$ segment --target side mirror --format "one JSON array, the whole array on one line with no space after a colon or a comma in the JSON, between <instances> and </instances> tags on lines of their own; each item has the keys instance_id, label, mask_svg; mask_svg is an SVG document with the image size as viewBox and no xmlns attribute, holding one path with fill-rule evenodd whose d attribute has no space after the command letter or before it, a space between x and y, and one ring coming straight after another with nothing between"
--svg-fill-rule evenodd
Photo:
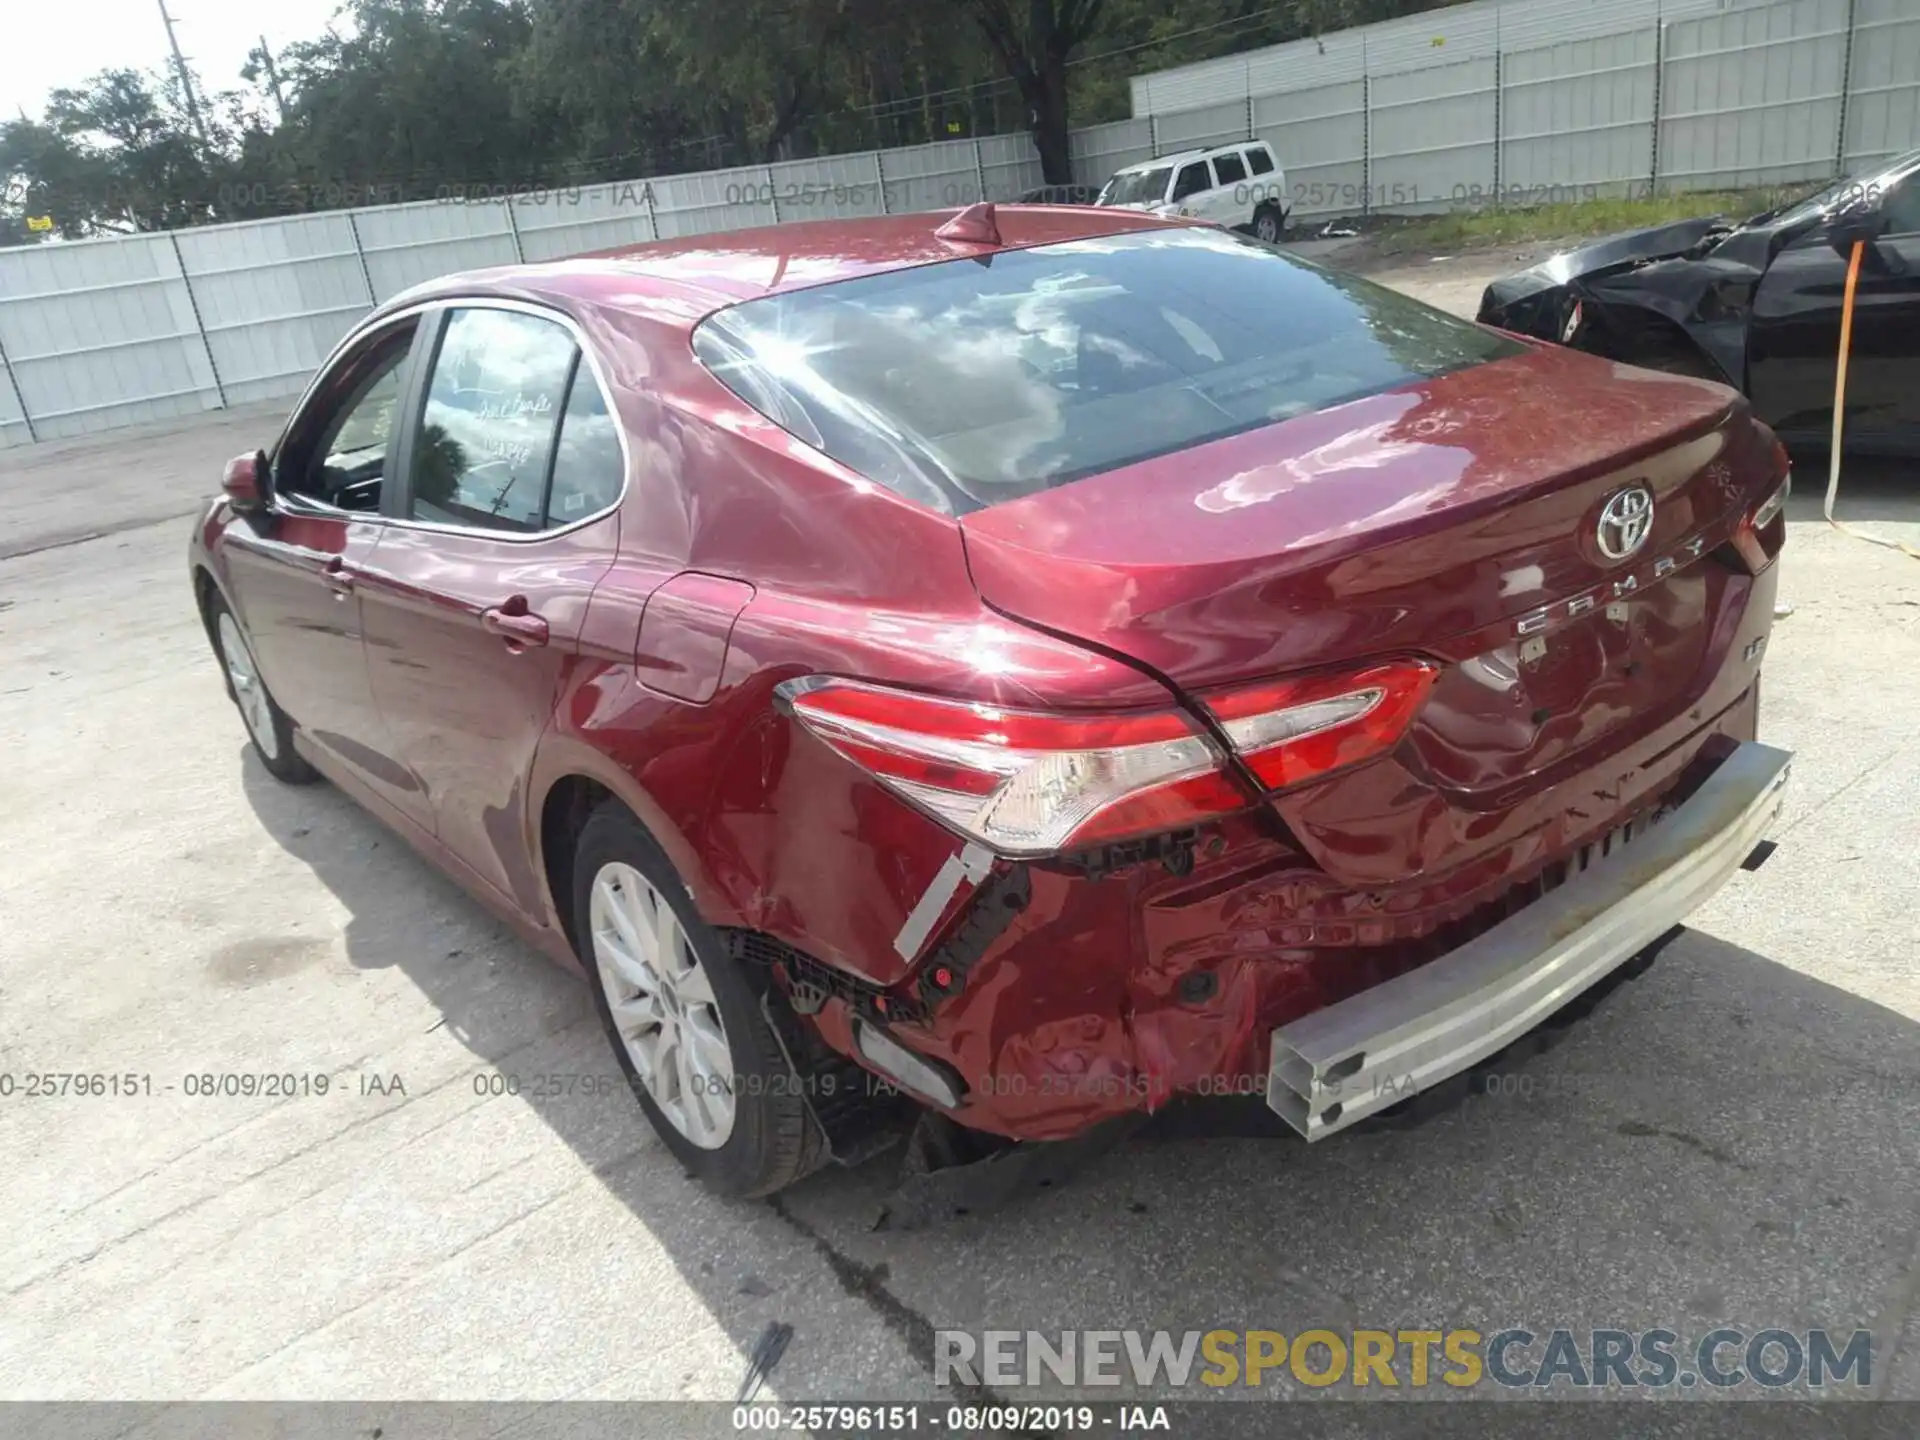
<instances>
[{"instance_id":1,"label":"side mirror","mask_svg":"<svg viewBox=\"0 0 1920 1440\"><path fill-rule=\"evenodd\" d=\"M231 508L237 514L252 514L264 512L268 506L271 488L270 469L263 450L236 457L227 464L223 477L222 488Z\"/></svg>"}]
</instances>

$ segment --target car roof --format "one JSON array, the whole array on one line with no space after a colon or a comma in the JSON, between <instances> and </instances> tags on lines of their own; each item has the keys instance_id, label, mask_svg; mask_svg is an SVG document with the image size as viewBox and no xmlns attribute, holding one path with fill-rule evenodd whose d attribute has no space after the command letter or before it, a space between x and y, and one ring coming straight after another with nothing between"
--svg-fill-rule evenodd
<instances>
[{"instance_id":1,"label":"car roof","mask_svg":"<svg viewBox=\"0 0 1920 1440\"><path fill-rule=\"evenodd\" d=\"M994 205L999 246L946 240L934 232L960 212L954 209L851 219L806 221L648 242L551 261L462 272L429 281L387 301L380 313L437 300L477 296L515 298L573 309L569 302L639 310L689 329L712 312L749 299L948 260L985 257L997 252L1188 223L1117 208L1008 204Z\"/></svg>"},{"instance_id":2,"label":"car roof","mask_svg":"<svg viewBox=\"0 0 1920 1440\"><path fill-rule=\"evenodd\" d=\"M1115 175L1142 172L1166 166L1187 163L1228 151L1241 150L1257 145L1267 148L1265 140L1245 139L1207 147L1197 148L1171 153L1115 170Z\"/></svg>"}]
</instances>

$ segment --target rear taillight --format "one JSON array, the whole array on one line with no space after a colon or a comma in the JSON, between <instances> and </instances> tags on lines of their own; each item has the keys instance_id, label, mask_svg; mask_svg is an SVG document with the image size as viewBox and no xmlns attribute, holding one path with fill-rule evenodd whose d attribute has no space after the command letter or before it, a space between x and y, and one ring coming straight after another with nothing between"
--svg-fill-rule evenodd
<instances>
[{"instance_id":1,"label":"rear taillight","mask_svg":"<svg viewBox=\"0 0 1920 1440\"><path fill-rule=\"evenodd\" d=\"M1203 697L1253 774L1271 791L1292 786L1378 755L1398 742L1434 681L1437 668L1425 662L1405 661L1379 665L1354 674L1303 677Z\"/></svg>"},{"instance_id":2,"label":"rear taillight","mask_svg":"<svg viewBox=\"0 0 1920 1440\"><path fill-rule=\"evenodd\" d=\"M1769 486L1763 497L1740 523L1732 537L1731 543L1743 566L1750 572L1756 574L1765 569L1779 554L1785 540L1784 507L1791 492L1791 469L1788 454L1776 437L1772 443L1776 479Z\"/></svg>"},{"instance_id":3,"label":"rear taillight","mask_svg":"<svg viewBox=\"0 0 1920 1440\"><path fill-rule=\"evenodd\" d=\"M1221 770L1219 751L1183 713L1174 710L1089 716L1023 711L943 699L858 682L812 677L780 685L778 692L806 728L893 790L951 828L1004 855L1029 856L1056 853L1182 826L1246 806L1247 798Z\"/></svg>"},{"instance_id":4,"label":"rear taillight","mask_svg":"<svg viewBox=\"0 0 1920 1440\"><path fill-rule=\"evenodd\" d=\"M1764 530L1783 512L1785 504L1791 493L1791 473L1783 477L1777 487L1756 507L1747 523L1748 527L1756 531Z\"/></svg>"},{"instance_id":5,"label":"rear taillight","mask_svg":"<svg viewBox=\"0 0 1920 1440\"><path fill-rule=\"evenodd\" d=\"M1245 808L1252 797L1227 771L1222 750L1195 720L1179 709L1092 715L1013 710L826 677L810 677L781 684L776 693L805 728L881 783L955 831L1006 856L1030 857L1072 851L1189 826ZM1269 684L1208 696L1208 704L1254 773L1269 790L1298 783L1377 754L1396 742L1432 680L1432 667L1411 663L1375 667L1356 675Z\"/></svg>"}]
</instances>

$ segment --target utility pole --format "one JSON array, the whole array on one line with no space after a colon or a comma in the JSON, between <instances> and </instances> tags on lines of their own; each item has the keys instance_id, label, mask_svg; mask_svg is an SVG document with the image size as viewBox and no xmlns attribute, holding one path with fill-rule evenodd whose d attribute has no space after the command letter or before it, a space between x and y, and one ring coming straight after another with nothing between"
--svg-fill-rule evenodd
<instances>
[{"instance_id":1,"label":"utility pole","mask_svg":"<svg viewBox=\"0 0 1920 1440\"><path fill-rule=\"evenodd\" d=\"M280 120L283 125L286 118L284 97L277 71L266 36L262 34L260 38L260 52L276 103Z\"/></svg>"},{"instance_id":2,"label":"utility pole","mask_svg":"<svg viewBox=\"0 0 1920 1440\"><path fill-rule=\"evenodd\" d=\"M173 19L167 9L166 0L157 0L190 117L204 150L210 152L211 148L188 68L175 36Z\"/></svg>"}]
</instances>

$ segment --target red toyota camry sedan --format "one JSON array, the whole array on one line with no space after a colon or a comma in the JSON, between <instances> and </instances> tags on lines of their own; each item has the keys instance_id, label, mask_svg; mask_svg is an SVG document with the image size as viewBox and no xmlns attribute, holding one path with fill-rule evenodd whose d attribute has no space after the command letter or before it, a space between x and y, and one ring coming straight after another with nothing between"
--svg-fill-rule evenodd
<instances>
[{"instance_id":1,"label":"red toyota camry sedan","mask_svg":"<svg viewBox=\"0 0 1920 1440\"><path fill-rule=\"evenodd\" d=\"M1113 210L1002 206L715 235L437 280L376 310L336 348L268 449L236 459L191 540L193 594L261 764L285 782L330 778L592 987L618 1062L667 1146L719 1190L762 1194L854 1152L882 1114L1002 1142L1063 1140L1186 1094L1255 1093L1314 1141L1479 1064L1642 952L1763 848L1790 758L1754 738L1789 473L1782 450L1734 391L1480 328L1225 230Z\"/></svg>"}]
</instances>

